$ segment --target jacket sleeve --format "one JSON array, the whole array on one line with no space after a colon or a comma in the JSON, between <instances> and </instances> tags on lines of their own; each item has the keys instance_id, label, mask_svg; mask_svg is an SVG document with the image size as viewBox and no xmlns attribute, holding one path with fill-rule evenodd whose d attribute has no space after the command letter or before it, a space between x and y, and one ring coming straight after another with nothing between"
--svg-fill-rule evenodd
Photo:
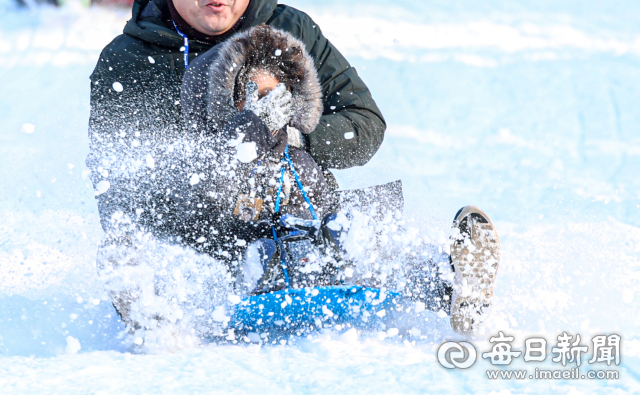
<instances>
[{"instance_id":1,"label":"jacket sleeve","mask_svg":"<svg viewBox=\"0 0 640 395\"><path fill-rule=\"evenodd\" d=\"M156 189L161 161L154 151L152 143L162 136L169 136L180 131L182 118L179 106L179 86L172 70L170 62L160 62L160 55L154 55L158 60L155 65L148 61L148 53L135 41L123 35L118 37L104 49L90 78L90 114L88 131L90 150L86 162L96 194L101 223L105 232L118 231L118 222L143 223L147 224L157 220L158 198Z\"/></svg>"},{"instance_id":2,"label":"jacket sleeve","mask_svg":"<svg viewBox=\"0 0 640 395\"><path fill-rule=\"evenodd\" d=\"M117 176L111 167L114 163L113 159L120 144L119 137L130 131L128 120L130 116L130 111L126 109L134 107L125 105L132 93L127 90L118 91L122 87L129 87L130 84L118 77L110 65L114 63L109 57L110 50L106 48L102 53L90 78L91 89L90 98L89 141L90 151L86 159L86 164L90 172L90 178L94 187L103 230L108 233L114 230L114 214L121 213L131 217L133 208L129 199L125 199L125 194L127 181Z\"/></svg>"},{"instance_id":3,"label":"jacket sleeve","mask_svg":"<svg viewBox=\"0 0 640 395\"><path fill-rule=\"evenodd\" d=\"M329 40L325 38L317 24L309 17L300 12L304 17L294 18L288 30L304 42L315 63L323 91L323 115L317 128L307 136L308 144L307 148L314 160L323 168L341 169L363 165L371 159L383 141L386 123L369 90L355 70Z\"/></svg>"}]
</instances>

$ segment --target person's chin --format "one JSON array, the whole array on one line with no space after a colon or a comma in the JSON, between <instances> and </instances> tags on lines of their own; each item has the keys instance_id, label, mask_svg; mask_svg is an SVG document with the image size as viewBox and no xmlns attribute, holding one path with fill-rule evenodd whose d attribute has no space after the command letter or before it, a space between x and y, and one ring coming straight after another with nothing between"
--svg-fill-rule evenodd
<instances>
[{"instance_id":1,"label":"person's chin","mask_svg":"<svg viewBox=\"0 0 640 395\"><path fill-rule=\"evenodd\" d=\"M215 14L211 13L213 14L207 19L204 24L209 34L215 35L220 34L224 31L228 24L227 22L229 18L225 15Z\"/></svg>"},{"instance_id":2,"label":"person's chin","mask_svg":"<svg viewBox=\"0 0 640 395\"><path fill-rule=\"evenodd\" d=\"M201 26L197 30L209 36L214 36L222 34L224 30L224 28L220 26L222 24L214 24L207 23L203 24L199 25Z\"/></svg>"}]
</instances>

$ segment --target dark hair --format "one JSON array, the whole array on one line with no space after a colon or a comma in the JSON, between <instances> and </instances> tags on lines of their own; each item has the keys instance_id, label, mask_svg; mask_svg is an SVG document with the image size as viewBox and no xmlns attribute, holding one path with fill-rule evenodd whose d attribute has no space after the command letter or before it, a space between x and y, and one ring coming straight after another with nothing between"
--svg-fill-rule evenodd
<instances>
[{"instance_id":1,"label":"dark hair","mask_svg":"<svg viewBox=\"0 0 640 395\"><path fill-rule=\"evenodd\" d=\"M253 28L249 35L238 39L247 52L244 64L240 65L240 69L236 77L233 95L234 102L238 103L245 100L247 84L252 71L260 69L269 72L290 90L294 82L300 82L305 76L304 59L304 52L302 48L296 45L289 47L287 37L264 24Z\"/></svg>"}]
</instances>

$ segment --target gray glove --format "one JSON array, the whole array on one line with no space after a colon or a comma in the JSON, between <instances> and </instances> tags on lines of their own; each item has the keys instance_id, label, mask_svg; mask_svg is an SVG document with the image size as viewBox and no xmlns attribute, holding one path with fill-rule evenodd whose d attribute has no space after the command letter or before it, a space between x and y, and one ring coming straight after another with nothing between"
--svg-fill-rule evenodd
<instances>
[{"instance_id":1,"label":"gray glove","mask_svg":"<svg viewBox=\"0 0 640 395\"><path fill-rule=\"evenodd\" d=\"M263 121L270 131L280 130L289 122L293 115L293 105L292 94L286 88L285 84L279 83L268 95L261 99L259 99L258 85L251 80L247 85L247 90L245 106L244 108L253 112Z\"/></svg>"}]
</instances>

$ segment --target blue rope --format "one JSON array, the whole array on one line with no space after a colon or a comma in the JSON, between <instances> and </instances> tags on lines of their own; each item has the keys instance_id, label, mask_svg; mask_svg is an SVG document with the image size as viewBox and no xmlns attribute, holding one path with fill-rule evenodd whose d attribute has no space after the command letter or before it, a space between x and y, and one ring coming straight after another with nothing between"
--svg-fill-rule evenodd
<instances>
[{"instance_id":1,"label":"blue rope","mask_svg":"<svg viewBox=\"0 0 640 395\"><path fill-rule=\"evenodd\" d=\"M310 212L314 220L318 219L311 202L305 191L301 181L297 172L289 155L288 150L288 144L284 152L284 156L288 163L295 178L302 195L306 202L308 206Z\"/></svg>"},{"instance_id":2,"label":"blue rope","mask_svg":"<svg viewBox=\"0 0 640 395\"><path fill-rule=\"evenodd\" d=\"M282 159L281 168L281 174L278 183L278 189L276 197L275 208L275 213L278 213L280 210L280 206L282 190L284 180L286 159L284 158ZM286 148L285 151L286 153Z\"/></svg>"},{"instance_id":3,"label":"blue rope","mask_svg":"<svg viewBox=\"0 0 640 395\"><path fill-rule=\"evenodd\" d=\"M259 160L252 170L250 174L249 179L251 179L257 168L261 165L262 161L263 160Z\"/></svg>"},{"instance_id":4,"label":"blue rope","mask_svg":"<svg viewBox=\"0 0 640 395\"><path fill-rule=\"evenodd\" d=\"M281 252L281 264L284 276L286 286L290 289L290 282L287 267L287 253L282 242L278 237L274 226L272 224L272 231L275 242L280 246ZM280 211L280 206L283 183L284 183L285 165L286 163L283 157L281 168L281 174L278 183L278 189L276 197L275 208L274 212L277 213Z\"/></svg>"},{"instance_id":5,"label":"blue rope","mask_svg":"<svg viewBox=\"0 0 640 395\"><path fill-rule=\"evenodd\" d=\"M180 31L175 22L172 19L172 22L175 28L177 33L183 38L185 50L184 53L184 57L185 69L188 69L189 63L189 57L188 59L189 51L189 41L188 37L184 33Z\"/></svg>"},{"instance_id":6,"label":"blue rope","mask_svg":"<svg viewBox=\"0 0 640 395\"><path fill-rule=\"evenodd\" d=\"M317 220L317 216L314 210L309 198L304 190L304 188L297 172L289 155L289 148L288 144L285 148L284 154L281 165L281 172L278 184L278 189L276 197L275 208L274 212L277 213L280 211L280 206L282 194L282 190L286 168L284 166L288 164L295 178L302 195L308 205L311 214L314 220ZM287 267L287 260L288 262L287 254L282 241L278 237L274 226L272 226L272 230L274 241L281 247L281 263L287 288L290 288L290 282Z\"/></svg>"},{"instance_id":7,"label":"blue rope","mask_svg":"<svg viewBox=\"0 0 640 395\"><path fill-rule=\"evenodd\" d=\"M275 242L280 246L281 252L281 264L283 272L285 283L287 288L291 287L290 281L287 268L288 259L288 255L285 249L283 242L277 237L277 233L274 226L272 224L272 231Z\"/></svg>"}]
</instances>

